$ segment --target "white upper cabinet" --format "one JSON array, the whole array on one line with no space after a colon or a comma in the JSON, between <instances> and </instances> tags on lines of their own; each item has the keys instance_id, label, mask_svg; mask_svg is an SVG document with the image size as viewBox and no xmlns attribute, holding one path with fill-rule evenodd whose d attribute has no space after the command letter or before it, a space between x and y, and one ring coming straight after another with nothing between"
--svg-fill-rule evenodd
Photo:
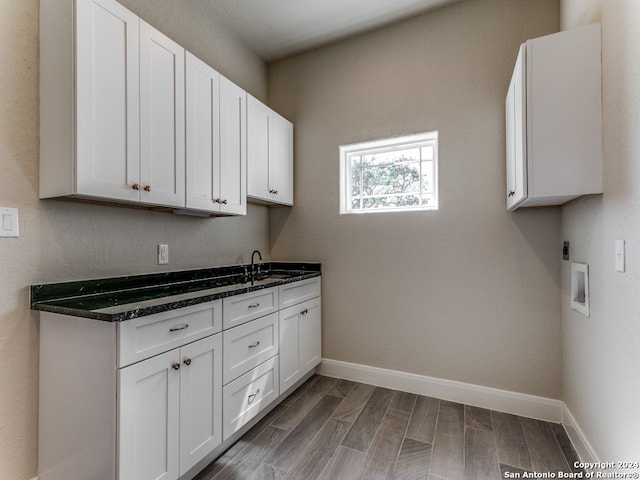
<instances>
[{"instance_id":1,"label":"white upper cabinet","mask_svg":"<svg viewBox=\"0 0 640 480\"><path fill-rule=\"evenodd\" d=\"M248 189L247 193L249 197L260 201L286 205L293 205L293 124L250 95L247 97L247 140L248 162Z\"/></svg>"},{"instance_id":2,"label":"white upper cabinet","mask_svg":"<svg viewBox=\"0 0 640 480\"><path fill-rule=\"evenodd\" d=\"M185 206L185 94L184 67L185 49L145 22L140 21L140 185L142 202L170 206L181 207Z\"/></svg>"},{"instance_id":3,"label":"white upper cabinet","mask_svg":"<svg viewBox=\"0 0 640 480\"><path fill-rule=\"evenodd\" d=\"M246 107L247 95L245 91L221 75L220 80L220 171L218 181L214 183L214 194L220 206L220 211L224 213L244 215L247 210L246 198L247 192L247 140Z\"/></svg>"},{"instance_id":4,"label":"white upper cabinet","mask_svg":"<svg viewBox=\"0 0 640 480\"><path fill-rule=\"evenodd\" d=\"M246 92L222 76L212 68L188 52L186 56L186 101L187 119L186 123L187 149L187 209L214 213L244 215L246 211Z\"/></svg>"},{"instance_id":5,"label":"white upper cabinet","mask_svg":"<svg viewBox=\"0 0 640 480\"><path fill-rule=\"evenodd\" d=\"M114 0L57 0L41 2L41 53L40 102L41 122L40 197L74 196L131 203L181 207L185 206L184 151L184 49L150 26Z\"/></svg>"},{"instance_id":6,"label":"white upper cabinet","mask_svg":"<svg viewBox=\"0 0 640 480\"><path fill-rule=\"evenodd\" d=\"M559 205L583 195L602 193L602 121L601 86L601 33L599 23L527 41L521 46L506 98L506 133L507 209L512 210L522 207Z\"/></svg>"},{"instance_id":7,"label":"white upper cabinet","mask_svg":"<svg viewBox=\"0 0 640 480\"><path fill-rule=\"evenodd\" d=\"M220 211L220 204L214 201L219 197L214 194L214 181L218 182L220 159L220 116L219 95L220 75L212 68L188 52L186 58L186 136L187 196L186 205L188 209L215 212Z\"/></svg>"},{"instance_id":8,"label":"white upper cabinet","mask_svg":"<svg viewBox=\"0 0 640 480\"><path fill-rule=\"evenodd\" d=\"M63 23L64 14L71 15L71 8L61 8L61 2L41 2L41 9L48 9L47 15L41 12L41 63L41 197L75 194L85 196L127 201L138 201L140 193L130 187L139 181L139 18L113 0L91 0L76 3L76 37L72 40L71 23ZM76 74L74 93L72 73L75 63ZM76 59L72 58L72 45L76 45ZM62 62L56 72L56 62L60 58ZM76 163L76 175L74 180L74 158ZM65 39L64 46L56 38ZM75 117L76 132L72 131ZM73 143L74 136L77 142L75 150Z\"/></svg>"}]
</instances>

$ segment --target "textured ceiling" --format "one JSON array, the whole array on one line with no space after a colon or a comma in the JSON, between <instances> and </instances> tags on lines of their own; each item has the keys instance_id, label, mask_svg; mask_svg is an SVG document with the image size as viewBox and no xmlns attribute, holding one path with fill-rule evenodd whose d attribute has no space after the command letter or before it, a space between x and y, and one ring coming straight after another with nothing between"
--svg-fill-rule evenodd
<instances>
[{"instance_id":1,"label":"textured ceiling","mask_svg":"<svg viewBox=\"0 0 640 480\"><path fill-rule=\"evenodd\" d=\"M195 3L200 3L234 32L266 61L271 61L397 21L458 0L191 0Z\"/></svg>"}]
</instances>

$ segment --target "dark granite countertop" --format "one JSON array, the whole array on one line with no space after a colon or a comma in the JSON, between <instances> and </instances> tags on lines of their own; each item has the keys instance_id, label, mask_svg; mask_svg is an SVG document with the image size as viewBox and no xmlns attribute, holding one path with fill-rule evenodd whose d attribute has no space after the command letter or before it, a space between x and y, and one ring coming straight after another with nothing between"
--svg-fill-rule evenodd
<instances>
[{"instance_id":1,"label":"dark granite countertop","mask_svg":"<svg viewBox=\"0 0 640 480\"><path fill-rule=\"evenodd\" d=\"M251 265L241 265L181 271L58 283L31 285L31 309L112 322L117 322L206 302L221 298L320 276L321 270L321 263L264 262L256 265L256 274L251 276Z\"/></svg>"}]
</instances>

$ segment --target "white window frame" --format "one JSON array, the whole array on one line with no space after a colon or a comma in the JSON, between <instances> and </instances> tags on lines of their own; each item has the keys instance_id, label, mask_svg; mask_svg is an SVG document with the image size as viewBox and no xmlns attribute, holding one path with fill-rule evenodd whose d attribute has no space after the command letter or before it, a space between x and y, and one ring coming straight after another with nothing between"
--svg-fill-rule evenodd
<instances>
[{"instance_id":1,"label":"white window frame","mask_svg":"<svg viewBox=\"0 0 640 480\"><path fill-rule=\"evenodd\" d=\"M438 192L438 130L427 132L359 143L339 146L340 164L340 214L354 214L369 213L438 210L439 197ZM433 192L434 202L415 206L403 206L384 208L354 209L352 202L352 178L351 158L355 156L396 151L400 151L412 148L417 148L431 146L433 150ZM426 160L420 160L421 164Z\"/></svg>"}]
</instances>

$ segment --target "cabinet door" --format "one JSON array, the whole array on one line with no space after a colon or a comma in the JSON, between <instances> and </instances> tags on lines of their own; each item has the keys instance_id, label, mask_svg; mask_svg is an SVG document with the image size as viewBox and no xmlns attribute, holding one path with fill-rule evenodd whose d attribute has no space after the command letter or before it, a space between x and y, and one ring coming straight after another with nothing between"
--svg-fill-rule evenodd
<instances>
[{"instance_id":1,"label":"cabinet door","mask_svg":"<svg viewBox=\"0 0 640 480\"><path fill-rule=\"evenodd\" d=\"M247 194L254 198L271 201L271 196L269 190L269 108L261 102L250 95L247 95L247 160L248 166L247 181L248 185L247 190Z\"/></svg>"},{"instance_id":2,"label":"cabinet door","mask_svg":"<svg viewBox=\"0 0 640 480\"><path fill-rule=\"evenodd\" d=\"M173 480L179 477L178 465L179 413L179 391L180 385L179 372L174 366L180 367L179 349L176 349L119 370L118 458L118 480Z\"/></svg>"},{"instance_id":3,"label":"cabinet door","mask_svg":"<svg viewBox=\"0 0 640 480\"><path fill-rule=\"evenodd\" d=\"M220 74L194 56L187 52L186 57L186 143L187 195L186 204L187 208L214 212L220 210L220 204L214 201L218 196L218 184L214 195L214 181L218 182L220 166L220 117L219 94Z\"/></svg>"},{"instance_id":4,"label":"cabinet door","mask_svg":"<svg viewBox=\"0 0 640 480\"><path fill-rule=\"evenodd\" d=\"M139 21L137 16L113 0L91 0L76 2L76 128L76 194L137 202L140 192L133 189L132 185L139 183L139 69Z\"/></svg>"},{"instance_id":5,"label":"cabinet door","mask_svg":"<svg viewBox=\"0 0 640 480\"><path fill-rule=\"evenodd\" d=\"M280 377L280 392L284 392L293 385L303 376L301 368L299 336L300 330L300 309L296 306L279 311L279 355Z\"/></svg>"},{"instance_id":6,"label":"cabinet door","mask_svg":"<svg viewBox=\"0 0 640 480\"><path fill-rule=\"evenodd\" d=\"M180 476L184 474L222 442L222 334L216 334L181 348L180 355L182 363L180 375Z\"/></svg>"},{"instance_id":7,"label":"cabinet door","mask_svg":"<svg viewBox=\"0 0 640 480\"><path fill-rule=\"evenodd\" d=\"M278 114L272 111L269 117L269 143L268 147L269 169L269 191L273 197L275 202L287 205L293 205L293 124Z\"/></svg>"},{"instance_id":8,"label":"cabinet door","mask_svg":"<svg viewBox=\"0 0 640 480\"><path fill-rule=\"evenodd\" d=\"M525 75L526 47L522 45L519 52L505 102L506 116L506 159L507 181L507 209L513 209L527 197L527 167L526 144L526 104Z\"/></svg>"},{"instance_id":9,"label":"cabinet door","mask_svg":"<svg viewBox=\"0 0 640 480\"><path fill-rule=\"evenodd\" d=\"M321 300L319 297L301 304L298 306L300 313L299 332L300 369L303 375L318 365L321 361Z\"/></svg>"},{"instance_id":10,"label":"cabinet door","mask_svg":"<svg viewBox=\"0 0 640 480\"><path fill-rule=\"evenodd\" d=\"M185 164L184 49L163 34L144 22L140 21L140 198L145 203L179 207L185 207Z\"/></svg>"},{"instance_id":11,"label":"cabinet door","mask_svg":"<svg viewBox=\"0 0 640 480\"><path fill-rule=\"evenodd\" d=\"M221 75L220 82L220 165L218 182L214 182L214 194L220 205L220 211L223 213L245 215L246 209L246 92Z\"/></svg>"},{"instance_id":12,"label":"cabinet door","mask_svg":"<svg viewBox=\"0 0 640 480\"><path fill-rule=\"evenodd\" d=\"M288 205L292 205L293 201L293 124L253 97L248 94L247 101L247 130L248 172L248 196L264 201Z\"/></svg>"}]
</instances>

